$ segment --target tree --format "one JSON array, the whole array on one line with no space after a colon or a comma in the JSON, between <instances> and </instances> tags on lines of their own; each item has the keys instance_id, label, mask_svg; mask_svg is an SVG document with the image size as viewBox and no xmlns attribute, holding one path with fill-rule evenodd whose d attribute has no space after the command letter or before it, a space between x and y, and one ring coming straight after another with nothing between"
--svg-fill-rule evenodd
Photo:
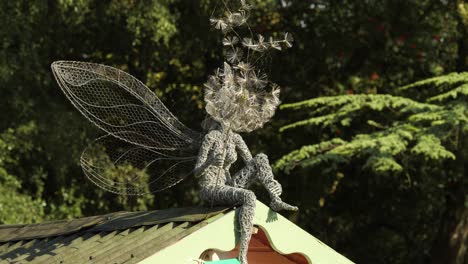
<instances>
[{"instance_id":1,"label":"tree","mask_svg":"<svg viewBox=\"0 0 468 264\"><path fill-rule=\"evenodd\" d=\"M40 182L39 178L33 179L38 182L36 195L33 193L20 193L21 183L17 177L9 173L10 168L17 166L21 163L20 157L33 150L34 145L31 141L31 133L34 133L35 123L30 123L19 127L15 130L9 129L0 134L0 194L0 224L12 224L20 222L33 222L42 220L44 216L44 203L39 195L44 187ZM41 175L41 172L36 173Z\"/></svg>"},{"instance_id":2,"label":"tree","mask_svg":"<svg viewBox=\"0 0 468 264\"><path fill-rule=\"evenodd\" d=\"M345 215L337 216L337 228L347 228L345 234L365 231L364 235L383 239L398 251L405 249L417 250L431 255L432 263L461 263L465 262L468 225L467 221L466 192L468 182L466 168L468 140L468 73L454 73L448 75L432 78L396 89L400 96L384 94L363 94L322 97L282 106L283 109L308 112L309 118L283 126L280 131L300 128L304 130L334 130L337 135L333 138L292 151L276 162L275 167L289 173L297 168L319 170L323 177L328 176L333 180L328 192L322 199L322 203L330 201L330 210L352 206L356 203L371 211L361 222L345 227L339 222L352 223ZM395 252L394 259L387 259L388 263L402 263L408 258L414 263L423 262L422 255L405 252ZM377 208L370 208L357 200L360 196L381 205ZM343 196L351 198L347 204L335 204ZM336 237L338 243L353 243L345 237ZM380 261L369 256L365 262L375 262ZM415 203L419 205L408 211L408 204ZM420 231L425 229L425 236L421 236ZM412 229L419 225L417 233Z\"/></svg>"},{"instance_id":3,"label":"tree","mask_svg":"<svg viewBox=\"0 0 468 264\"><path fill-rule=\"evenodd\" d=\"M202 120L201 103L201 85L211 69L206 69L204 60L211 60L215 49L209 48L213 36L197 33L209 27L206 4L195 2L191 5L176 1L22 1L1 3L0 20L6 26L0 33L3 43L0 52L0 80L2 91L0 98L1 114L0 131L14 131L30 123L35 124L29 137L30 153L26 149L18 153L18 162L8 167L6 173L15 176L18 193L30 195L42 201L45 218L67 218L125 209L144 210L153 204L152 199L141 197L122 198L103 192L90 183L84 180L78 163L81 152L90 140L100 133L74 110L53 80L50 69L51 62L60 59L93 61L107 64L126 70L148 84L173 109L183 109L177 115L188 120L194 116L186 113L197 113ZM170 205L187 203L186 191L174 191L173 195L161 195L157 206L164 207ZM42 220L25 218L27 222ZM198 43L208 43L201 47Z\"/></svg>"}]
</instances>

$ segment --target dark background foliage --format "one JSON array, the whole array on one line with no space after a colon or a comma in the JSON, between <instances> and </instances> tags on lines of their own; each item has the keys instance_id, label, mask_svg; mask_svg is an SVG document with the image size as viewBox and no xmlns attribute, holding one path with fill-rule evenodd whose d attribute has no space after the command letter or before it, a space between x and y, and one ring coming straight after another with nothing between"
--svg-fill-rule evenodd
<instances>
[{"instance_id":1,"label":"dark background foliage","mask_svg":"<svg viewBox=\"0 0 468 264\"><path fill-rule=\"evenodd\" d=\"M194 180L189 179L167 192L141 197L120 197L100 190L84 178L78 163L82 149L100 133L72 107L53 80L49 65L56 60L76 60L103 63L125 70L146 83L183 122L193 129L201 130L200 123L204 118L202 86L208 75L221 65L223 58L220 33L210 28L209 18L216 5L214 0L32 0L0 2L0 149L0 223L29 223L99 214L120 210L146 210L200 204ZM440 102L451 113L460 113L454 122L446 124L446 132L434 133L440 142L434 139L425 143L430 150L440 146L454 155L454 159L441 155L432 158L403 151L390 157L403 169L392 171L393 162L382 170L366 168L370 156L385 153L380 149L364 152L367 148L353 148L341 160L329 159L317 166L309 165L318 157L330 157L336 144L308 153L306 158L280 159L292 151L335 139L341 144L382 138L379 133L398 134L399 125L409 124L427 132L433 125L414 125L402 108L390 106L372 108L361 104L355 104L357 111L340 108L327 108L323 114L335 115L343 112L346 118L278 131L282 127L317 114L314 107L280 110L266 128L245 136L254 153L266 152L275 165L277 177L285 187L284 199L300 206L301 211L285 216L357 263L467 263L468 217L466 198L467 175L466 102L467 91L448 103ZM426 104L426 98L444 92L437 84L417 85L409 92L402 92L401 87L426 78L467 70L468 50L468 6L464 1L434 0L293 1L256 0L251 22L254 31L266 35L287 31L295 36L295 47L272 56L268 71L272 80L282 86L281 101L289 103L328 96L339 96L322 104L328 106L340 98L352 98L346 105L352 108L357 94L372 95L393 94L395 103L403 97ZM467 82L465 77L455 82L448 77L440 80L454 89ZM257 187L261 201L268 202L266 194ZM452 142L452 133L457 135L456 144ZM433 112L421 112L429 118ZM368 139L355 137L366 134Z\"/></svg>"}]
</instances>

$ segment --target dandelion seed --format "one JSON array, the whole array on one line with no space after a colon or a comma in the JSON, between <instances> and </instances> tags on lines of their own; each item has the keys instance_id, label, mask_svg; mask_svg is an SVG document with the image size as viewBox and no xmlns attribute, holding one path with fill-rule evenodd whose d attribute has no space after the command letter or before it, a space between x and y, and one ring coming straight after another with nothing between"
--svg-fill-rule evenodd
<instances>
[{"instance_id":1,"label":"dandelion seed","mask_svg":"<svg viewBox=\"0 0 468 264\"><path fill-rule=\"evenodd\" d=\"M267 49L267 45L265 43L265 38L261 35L259 33L258 38L258 44L257 44L259 49L261 50L265 50Z\"/></svg>"},{"instance_id":2,"label":"dandelion seed","mask_svg":"<svg viewBox=\"0 0 468 264\"><path fill-rule=\"evenodd\" d=\"M218 90L221 85L221 84L219 80L220 79L215 76L210 76L208 80L204 85L207 89L212 90Z\"/></svg>"},{"instance_id":3,"label":"dandelion seed","mask_svg":"<svg viewBox=\"0 0 468 264\"><path fill-rule=\"evenodd\" d=\"M223 78L224 74L222 70L223 69L217 68L215 71L215 72L213 77L219 82L223 82L221 81Z\"/></svg>"},{"instance_id":4,"label":"dandelion seed","mask_svg":"<svg viewBox=\"0 0 468 264\"><path fill-rule=\"evenodd\" d=\"M280 86L274 83L272 84L272 88L271 95L272 95L274 100L279 102L280 88Z\"/></svg>"},{"instance_id":5,"label":"dandelion seed","mask_svg":"<svg viewBox=\"0 0 468 264\"><path fill-rule=\"evenodd\" d=\"M243 38L243 40L242 44L247 47L249 47L255 45L254 41L250 38Z\"/></svg>"},{"instance_id":6,"label":"dandelion seed","mask_svg":"<svg viewBox=\"0 0 468 264\"><path fill-rule=\"evenodd\" d=\"M237 83L240 85L242 89L246 89L248 86L250 81L248 76L250 75L247 72L241 71L239 76L236 77Z\"/></svg>"},{"instance_id":7,"label":"dandelion seed","mask_svg":"<svg viewBox=\"0 0 468 264\"><path fill-rule=\"evenodd\" d=\"M264 39L265 39L260 33L258 36L258 42L259 44L263 44L264 43Z\"/></svg>"},{"instance_id":8,"label":"dandelion seed","mask_svg":"<svg viewBox=\"0 0 468 264\"><path fill-rule=\"evenodd\" d=\"M214 18L210 19L211 25L213 25L216 29L223 30L221 31L226 32L228 28L228 24L222 19L212 19Z\"/></svg>"},{"instance_id":9,"label":"dandelion seed","mask_svg":"<svg viewBox=\"0 0 468 264\"><path fill-rule=\"evenodd\" d=\"M244 38L242 43L243 45L244 46L249 49L256 51L261 51L261 47L256 43L255 42L253 39L249 38Z\"/></svg>"},{"instance_id":10,"label":"dandelion seed","mask_svg":"<svg viewBox=\"0 0 468 264\"><path fill-rule=\"evenodd\" d=\"M237 90L236 77L235 73L232 70L229 64L225 63L224 62L224 66L223 79L224 83L223 87L229 89L229 92L232 92L232 90Z\"/></svg>"},{"instance_id":11,"label":"dandelion seed","mask_svg":"<svg viewBox=\"0 0 468 264\"><path fill-rule=\"evenodd\" d=\"M258 72L252 71L249 76L251 81L255 88L260 89L264 88L267 84L268 83L266 79L268 79L267 78L266 74Z\"/></svg>"},{"instance_id":12,"label":"dandelion seed","mask_svg":"<svg viewBox=\"0 0 468 264\"><path fill-rule=\"evenodd\" d=\"M282 49L280 44L279 43L279 42L274 40L273 37L270 37L269 39L269 43L270 47L275 49L280 50Z\"/></svg>"},{"instance_id":13,"label":"dandelion seed","mask_svg":"<svg viewBox=\"0 0 468 264\"><path fill-rule=\"evenodd\" d=\"M221 75L222 76L224 77L226 74L230 74L232 71L231 67L228 63L224 62L223 65L223 67ZM221 70L220 71L221 73Z\"/></svg>"},{"instance_id":14,"label":"dandelion seed","mask_svg":"<svg viewBox=\"0 0 468 264\"><path fill-rule=\"evenodd\" d=\"M294 41L293 37L290 33L286 32L284 35L284 42L288 48L292 47L292 42Z\"/></svg>"},{"instance_id":15,"label":"dandelion seed","mask_svg":"<svg viewBox=\"0 0 468 264\"><path fill-rule=\"evenodd\" d=\"M223 45L226 46L232 46L238 43L239 42L239 38L235 36L226 36L223 40Z\"/></svg>"},{"instance_id":16,"label":"dandelion seed","mask_svg":"<svg viewBox=\"0 0 468 264\"><path fill-rule=\"evenodd\" d=\"M236 87L235 78L234 74L230 74L225 77L224 82L225 86L231 89L233 89L237 90Z\"/></svg>"},{"instance_id":17,"label":"dandelion seed","mask_svg":"<svg viewBox=\"0 0 468 264\"><path fill-rule=\"evenodd\" d=\"M232 49L227 51L226 56L227 60L232 63L235 63L239 61L242 57L243 53L242 49L236 47Z\"/></svg>"},{"instance_id":18,"label":"dandelion seed","mask_svg":"<svg viewBox=\"0 0 468 264\"><path fill-rule=\"evenodd\" d=\"M240 13L241 12L234 12L236 13L231 13L227 16L227 20L229 23L230 24L235 26L239 26L243 24L247 21L247 19L244 12Z\"/></svg>"},{"instance_id":19,"label":"dandelion seed","mask_svg":"<svg viewBox=\"0 0 468 264\"><path fill-rule=\"evenodd\" d=\"M246 73L252 70L252 66L248 63L247 63L240 61L242 62L240 62L234 67L237 69L238 69L243 72Z\"/></svg>"}]
</instances>

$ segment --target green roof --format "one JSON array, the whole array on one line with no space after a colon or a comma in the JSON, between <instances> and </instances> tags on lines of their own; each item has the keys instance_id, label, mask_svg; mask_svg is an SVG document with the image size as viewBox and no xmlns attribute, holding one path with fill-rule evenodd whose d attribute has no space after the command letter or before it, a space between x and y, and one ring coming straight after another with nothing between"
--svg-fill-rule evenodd
<instances>
[{"instance_id":1,"label":"green roof","mask_svg":"<svg viewBox=\"0 0 468 264\"><path fill-rule=\"evenodd\" d=\"M0 225L0 263L83 263L87 262L100 263L136 263L152 255L156 252L176 242L224 215L229 208L182 208L145 212L119 212L106 215L89 217L71 220L57 221L39 224L19 225Z\"/></svg>"}]
</instances>

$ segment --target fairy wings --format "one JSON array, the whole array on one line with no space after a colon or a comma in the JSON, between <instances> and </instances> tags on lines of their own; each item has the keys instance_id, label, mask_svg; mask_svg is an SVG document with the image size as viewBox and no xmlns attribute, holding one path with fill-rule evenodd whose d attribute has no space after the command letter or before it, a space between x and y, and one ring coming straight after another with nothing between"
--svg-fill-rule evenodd
<instances>
[{"instance_id":1,"label":"fairy wings","mask_svg":"<svg viewBox=\"0 0 468 264\"><path fill-rule=\"evenodd\" d=\"M55 78L65 95L80 112L95 125L107 133L90 144L81 155L81 166L86 176L99 187L111 192L129 195L137 195L165 190L180 182L192 172L201 140L202 135L190 129L183 124L170 112L153 92L141 82L132 76L120 70L107 66L98 64L72 61L55 61L51 66Z\"/></svg>"}]
</instances>

